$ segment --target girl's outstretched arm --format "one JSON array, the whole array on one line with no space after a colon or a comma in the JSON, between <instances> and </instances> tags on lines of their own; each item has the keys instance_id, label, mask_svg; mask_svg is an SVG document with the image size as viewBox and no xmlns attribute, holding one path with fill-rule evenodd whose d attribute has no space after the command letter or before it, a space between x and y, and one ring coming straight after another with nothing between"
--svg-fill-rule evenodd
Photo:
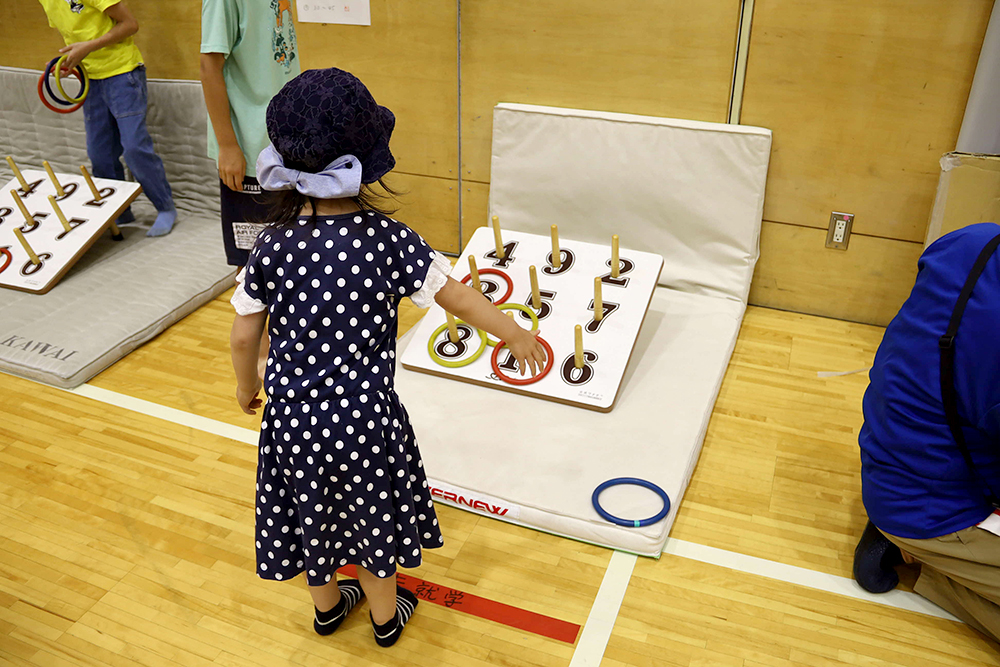
<instances>
[{"instance_id":1,"label":"girl's outstretched arm","mask_svg":"<svg viewBox=\"0 0 1000 667\"><path fill-rule=\"evenodd\" d=\"M247 414L256 414L255 409L263 405L258 395L262 385L258 373L258 359L262 333L266 322L267 310L248 315L236 315L230 335L231 356L238 383L237 390L237 399L242 410Z\"/></svg>"},{"instance_id":2,"label":"girl's outstretched arm","mask_svg":"<svg viewBox=\"0 0 1000 667\"><path fill-rule=\"evenodd\" d=\"M505 341L517 361L521 375L529 368L533 377L544 367L546 357L544 348L535 338L538 332L532 333L522 328L496 308L492 303L476 290L449 277L447 283L436 293L435 300L442 308L471 325L484 330Z\"/></svg>"}]
</instances>

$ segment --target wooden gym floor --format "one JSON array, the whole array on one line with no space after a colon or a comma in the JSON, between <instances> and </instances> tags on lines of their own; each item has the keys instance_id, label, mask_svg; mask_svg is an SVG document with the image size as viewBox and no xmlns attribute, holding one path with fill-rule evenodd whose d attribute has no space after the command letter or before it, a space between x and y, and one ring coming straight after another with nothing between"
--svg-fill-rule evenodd
<instances>
[{"instance_id":1,"label":"wooden gym floor","mask_svg":"<svg viewBox=\"0 0 1000 667\"><path fill-rule=\"evenodd\" d=\"M4 408L0 431L0 663L15 665L485 665L676 665L681 666L1000 665L1000 647L960 623L898 606L920 605L906 592L881 598L857 596L848 581L854 545L865 523L860 494L857 436L866 373L820 378L816 373L868 367L883 332L878 328L758 308L748 310L698 464L663 556L658 561L614 553L446 507L438 508L447 546L426 553L424 567L410 573L436 583L583 626L575 646L424 602L396 647L381 650L373 642L366 611L354 612L335 635L322 639L311 630L311 606L303 582L262 582L253 573L254 446L213 432L200 417L253 430L258 421L237 411L228 356L229 294L211 302L73 393L0 374ZM403 313L403 330L422 315L412 307Z\"/></svg>"}]
</instances>

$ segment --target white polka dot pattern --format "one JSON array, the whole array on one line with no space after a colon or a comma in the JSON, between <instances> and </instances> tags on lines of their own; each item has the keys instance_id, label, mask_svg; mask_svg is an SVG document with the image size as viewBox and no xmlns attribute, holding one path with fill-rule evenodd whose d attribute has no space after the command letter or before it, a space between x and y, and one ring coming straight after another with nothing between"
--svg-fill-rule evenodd
<instances>
[{"instance_id":1,"label":"white polka dot pattern","mask_svg":"<svg viewBox=\"0 0 1000 667\"><path fill-rule=\"evenodd\" d=\"M258 575L263 578L285 580L305 570L309 585L323 585L345 564L360 565L381 577L393 575L397 565L414 568L421 563L421 550L443 544L409 418L393 390L397 299L417 292L436 253L415 233L402 224L377 214L351 214L319 218L314 225L303 220L287 229L264 231L248 262L245 284L247 295L268 305L271 348L264 380L269 401L262 419L256 494L256 536Z\"/></svg>"},{"instance_id":2,"label":"white polka dot pattern","mask_svg":"<svg viewBox=\"0 0 1000 667\"><path fill-rule=\"evenodd\" d=\"M269 398L281 401L310 401L392 387L395 366L396 306L399 298L419 293L436 254L422 238L403 224L378 214L348 214L319 218L315 225L304 219L284 230L265 229L249 258L244 286L248 298L267 304L270 317L268 327L273 343L264 384ZM300 371L292 382L293 368Z\"/></svg>"}]
</instances>

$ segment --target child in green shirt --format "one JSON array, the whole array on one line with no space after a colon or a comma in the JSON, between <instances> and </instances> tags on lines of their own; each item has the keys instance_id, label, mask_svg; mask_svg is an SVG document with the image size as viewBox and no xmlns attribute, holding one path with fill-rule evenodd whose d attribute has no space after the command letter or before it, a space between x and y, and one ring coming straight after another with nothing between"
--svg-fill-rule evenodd
<instances>
[{"instance_id":1,"label":"child in green shirt","mask_svg":"<svg viewBox=\"0 0 1000 667\"><path fill-rule=\"evenodd\" d=\"M201 79L210 121L208 140L210 157L216 158L219 168L223 235L229 265L245 267L250 249L267 216L268 211L255 176L255 165L259 154L269 143L265 126L265 111L270 100L283 86L300 72L290 0L202 0Z\"/></svg>"}]
</instances>

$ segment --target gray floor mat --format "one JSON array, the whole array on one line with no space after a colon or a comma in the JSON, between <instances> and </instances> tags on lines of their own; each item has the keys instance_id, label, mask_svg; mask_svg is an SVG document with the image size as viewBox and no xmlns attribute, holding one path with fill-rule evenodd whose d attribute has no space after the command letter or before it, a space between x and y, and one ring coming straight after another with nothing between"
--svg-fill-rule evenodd
<instances>
[{"instance_id":1,"label":"gray floor mat","mask_svg":"<svg viewBox=\"0 0 1000 667\"><path fill-rule=\"evenodd\" d=\"M150 81L148 125L174 191L179 220L172 234L157 239L144 236L156 213L143 195L133 207L138 223L122 228L126 241L115 243L105 234L48 294L38 295L0 289L0 367L2 371L62 387L75 387L87 380L231 286L234 270L225 263L219 218L218 178L214 163L205 156L205 110L197 82ZM0 67L0 156L13 155L21 168L40 168L42 159L47 159L58 172L76 172L80 164L87 164L82 114L58 115L43 108L34 91L39 72ZM5 181L12 176L1 161L0 180Z\"/></svg>"}]
</instances>

